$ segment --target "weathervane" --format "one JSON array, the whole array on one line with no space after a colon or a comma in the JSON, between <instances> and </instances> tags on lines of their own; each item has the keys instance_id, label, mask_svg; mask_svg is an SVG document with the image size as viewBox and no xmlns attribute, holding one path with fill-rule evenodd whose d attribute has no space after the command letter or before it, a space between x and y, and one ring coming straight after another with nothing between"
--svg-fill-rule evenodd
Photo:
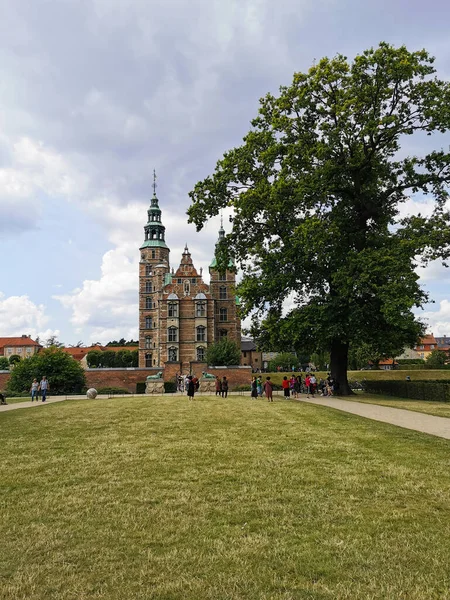
<instances>
[{"instance_id":1,"label":"weathervane","mask_svg":"<svg viewBox=\"0 0 450 600\"><path fill-rule=\"evenodd\" d=\"M156 186L157 188L156 179L157 178L155 168L153 171L153 183L152 187L153 187L154 196L156 196Z\"/></svg>"}]
</instances>

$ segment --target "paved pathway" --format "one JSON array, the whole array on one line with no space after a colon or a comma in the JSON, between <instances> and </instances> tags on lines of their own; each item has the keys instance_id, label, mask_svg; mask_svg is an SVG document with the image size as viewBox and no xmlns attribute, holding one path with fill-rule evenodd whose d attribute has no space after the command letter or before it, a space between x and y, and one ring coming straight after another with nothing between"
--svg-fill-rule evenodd
<instances>
[{"instance_id":1,"label":"paved pathway","mask_svg":"<svg viewBox=\"0 0 450 600\"><path fill-rule=\"evenodd\" d=\"M450 418L434 416L398 408L394 408L345 400L335 397L331 399L323 398L318 398L313 399L299 398L300 401L332 408L367 418L387 423L404 428L421 432L450 440ZM12 403L5 406L0 406L0 412L24 408L41 406L57 402L65 401L67 397L50 397L45 403L28 401L19 403ZM86 397L79 396L75 399L81 399Z\"/></svg>"},{"instance_id":2,"label":"paved pathway","mask_svg":"<svg viewBox=\"0 0 450 600\"><path fill-rule=\"evenodd\" d=\"M337 398L320 398L312 399L301 398L300 400L309 403L333 408L342 411L405 428L429 434L447 439L450 439L450 418L435 416L408 410L377 405L344 400Z\"/></svg>"}]
</instances>

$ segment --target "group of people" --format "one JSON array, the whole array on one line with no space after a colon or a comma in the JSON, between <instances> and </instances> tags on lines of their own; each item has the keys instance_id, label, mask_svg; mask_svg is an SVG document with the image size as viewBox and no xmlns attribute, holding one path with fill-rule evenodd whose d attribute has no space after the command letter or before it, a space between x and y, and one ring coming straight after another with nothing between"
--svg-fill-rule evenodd
<instances>
[{"instance_id":1,"label":"group of people","mask_svg":"<svg viewBox=\"0 0 450 600\"><path fill-rule=\"evenodd\" d=\"M37 377L33 379L30 390L31 394L31 401L33 402L34 400L39 401L39 394L41 394L42 402L46 401L49 391L49 383L46 376L43 376L40 382L37 381Z\"/></svg>"},{"instance_id":2,"label":"group of people","mask_svg":"<svg viewBox=\"0 0 450 600\"><path fill-rule=\"evenodd\" d=\"M318 382L313 372L307 372L303 380L301 374L297 375L293 374L289 379L285 375L282 381L282 389L286 398L291 396L298 399L302 393L306 393L308 399L311 395L312 399L318 393L322 396L333 396L337 388L337 383L329 373L326 379L320 378ZM251 388L251 397L256 398L263 395L263 390L269 402L273 400L273 384L268 376L263 386L261 377L252 377Z\"/></svg>"},{"instance_id":3,"label":"group of people","mask_svg":"<svg viewBox=\"0 0 450 600\"><path fill-rule=\"evenodd\" d=\"M221 396L226 398L228 395L228 389L229 385L227 377L225 376L224 375L222 379L218 376L216 376L215 384L216 396Z\"/></svg>"}]
</instances>

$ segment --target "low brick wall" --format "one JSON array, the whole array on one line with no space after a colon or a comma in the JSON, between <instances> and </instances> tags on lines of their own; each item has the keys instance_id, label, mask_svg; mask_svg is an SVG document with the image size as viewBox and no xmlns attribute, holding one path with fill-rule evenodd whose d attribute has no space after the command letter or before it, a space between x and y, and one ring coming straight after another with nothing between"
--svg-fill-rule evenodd
<instances>
[{"instance_id":1,"label":"low brick wall","mask_svg":"<svg viewBox=\"0 0 450 600\"><path fill-rule=\"evenodd\" d=\"M136 384L140 382L145 382L147 376L156 374L161 369L153 368L134 368L124 369L113 368L109 369L87 369L85 372L88 389L90 387L98 389L108 387L122 388L127 390L131 393L136 393Z\"/></svg>"},{"instance_id":2,"label":"low brick wall","mask_svg":"<svg viewBox=\"0 0 450 600\"><path fill-rule=\"evenodd\" d=\"M140 382L145 382L148 375L153 375L162 370L165 381L174 381L176 373L181 369L175 365L171 365L167 370L157 368L138 368L120 369L116 368L106 369L88 369L85 371L87 387L101 388L110 387L122 388L127 390L131 393L136 393L136 384ZM229 388L231 392L236 386L251 383L252 371L250 366L226 367L209 367L203 363L196 363L193 372L196 376L201 377L202 370L221 377L226 376L229 382ZM10 372L0 372L0 391L3 391L10 376ZM49 379L51 386L51 373Z\"/></svg>"},{"instance_id":3,"label":"low brick wall","mask_svg":"<svg viewBox=\"0 0 450 600\"><path fill-rule=\"evenodd\" d=\"M6 384L9 379L10 375L9 371L0 371L0 391L4 392L3 391L5 390Z\"/></svg>"}]
</instances>

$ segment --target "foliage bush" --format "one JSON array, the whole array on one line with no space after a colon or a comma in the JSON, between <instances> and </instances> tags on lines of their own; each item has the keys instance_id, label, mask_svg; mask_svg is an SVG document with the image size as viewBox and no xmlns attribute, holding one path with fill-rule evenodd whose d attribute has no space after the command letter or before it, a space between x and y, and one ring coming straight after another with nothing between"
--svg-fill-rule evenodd
<instances>
[{"instance_id":1,"label":"foliage bush","mask_svg":"<svg viewBox=\"0 0 450 600\"><path fill-rule=\"evenodd\" d=\"M88 352L86 356L87 363L89 368L123 368L138 367L138 349L134 350L121 350L116 352L111 350L103 351L105 352L95 350Z\"/></svg>"},{"instance_id":2,"label":"foliage bush","mask_svg":"<svg viewBox=\"0 0 450 600\"><path fill-rule=\"evenodd\" d=\"M221 366L240 365L241 351L239 346L233 340L229 340L225 337L218 342L208 346L206 354L206 361L208 365L217 366Z\"/></svg>"},{"instance_id":3,"label":"foliage bush","mask_svg":"<svg viewBox=\"0 0 450 600\"><path fill-rule=\"evenodd\" d=\"M9 370L9 362L7 358L3 356L1 356L0 359L0 370Z\"/></svg>"},{"instance_id":4,"label":"foliage bush","mask_svg":"<svg viewBox=\"0 0 450 600\"><path fill-rule=\"evenodd\" d=\"M27 395L34 377L40 381L43 375L47 376L50 386L50 394L53 395L71 393L81 393L81 391L86 384L85 377L85 373L80 363L72 358L69 354L54 346L41 351L24 360L21 360L13 369L6 388L8 394L15 392L22 393L25 389Z\"/></svg>"},{"instance_id":5,"label":"foliage bush","mask_svg":"<svg viewBox=\"0 0 450 600\"><path fill-rule=\"evenodd\" d=\"M9 364L11 365L15 365L21 362L21 360L22 360L20 356L16 354L14 354L9 357Z\"/></svg>"},{"instance_id":6,"label":"foliage bush","mask_svg":"<svg viewBox=\"0 0 450 600\"><path fill-rule=\"evenodd\" d=\"M425 364L424 362L422 363L414 363L408 364L400 363L396 368L396 369L401 370L415 370L419 371L420 370L424 370L428 368Z\"/></svg>"},{"instance_id":7,"label":"foliage bush","mask_svg":"<svg viewBox=\"0 0 450 600\"><path fill-rule=\"evenodd\" d=\"M414 381L402 381L394 380L390 381L382 380L379 381L375 380L370 381L366 380L363 383L364 390L371 393L380 394L384 394L404 398L427 401L450 402L450 380L444 380L434 381L430 380Z\"/></svg>"},{"instance_id":8,"label":"foliage bush","mask_svg":"<svg viewBox=\"0 0 450 600\"><path fill-rule=\"evenodd\" d=\"M98 394L102 394L102 395L106 394L123 395L131 393L127 390L128 389L117 387L116 387L110 386L112 387L108 387L98 388L97 390Z\"/></svg>"},{"instance_id":9,"label":"foliage bush","mask_svg":"<svg viewBox=\"0 0 450 600\"><path fill-rule=\"evenodd\" d=\"M173 393L177 391L177 387L176 383L172 381L167 381L169 382L164 382L164 389L165 393Z\"/></svg>"},{"instance_id":10,"label":"foliage bush","mask_svg":"<svg viewBox=\"0 0 450 600\"><path fill-rule=\"evenodd\" d=\"M426 364L424 359L416 358L413 359L396 359L396 363L397 361L399 365L413 365L415 364L422 365Z\"/></svg>"},{"instance_id":11,"label":"foliage bush","mask_svg":"<svg viewBox=\"0 0 450 600\"><path fill-rule=\"evenodd\" d=\"M249 384L241 384L243 385L239 385L234 388L234 391L251 391L251 385Z\"/></svg>"}]
</instances>

